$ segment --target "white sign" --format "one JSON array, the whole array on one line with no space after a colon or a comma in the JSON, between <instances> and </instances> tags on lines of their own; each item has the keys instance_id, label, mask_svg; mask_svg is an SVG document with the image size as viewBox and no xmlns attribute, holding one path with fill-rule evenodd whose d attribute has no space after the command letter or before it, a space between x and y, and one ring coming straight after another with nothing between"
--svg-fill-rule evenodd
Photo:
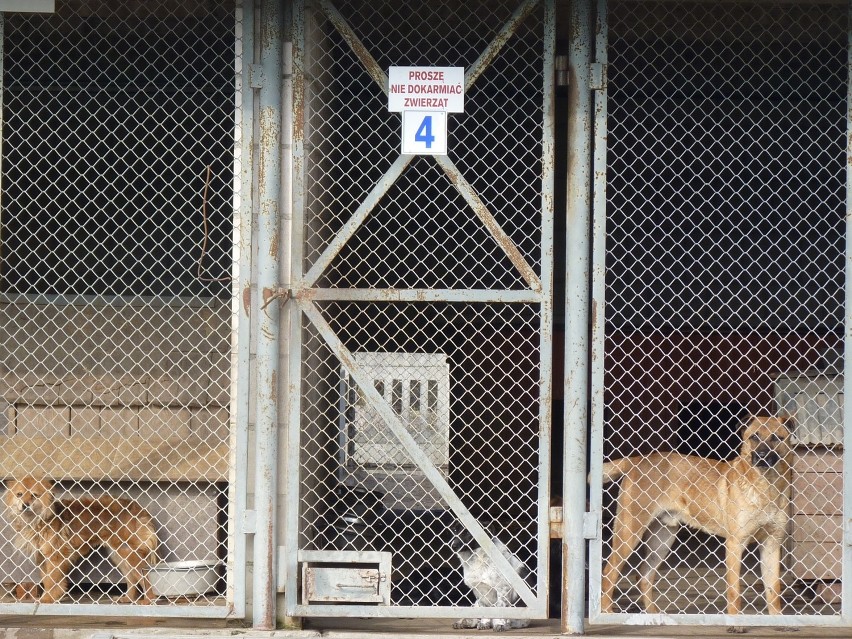
<instances>
[{"instance_id":1,"label":"white sign","mask_svg":"<svg viewBox=\"0 0 852 639\"><path fill-rule=\"evenodd\" d=\"M415 111L405 110L402 114L402 153L412 155L447 155L447 113L438 111Z\"/></svg>"},{"instance_id":2,"label":"white sign","mask_svg":"<svg viewBox=\"0 0 852 639\"><path fill-rule=\"evenodd\" d=\"M393 112L404 112L409 110L426 111L439 111L460 113L464 112L464 67L389 67L389 80L388 111Z\"/></svg>"}]
</instances>

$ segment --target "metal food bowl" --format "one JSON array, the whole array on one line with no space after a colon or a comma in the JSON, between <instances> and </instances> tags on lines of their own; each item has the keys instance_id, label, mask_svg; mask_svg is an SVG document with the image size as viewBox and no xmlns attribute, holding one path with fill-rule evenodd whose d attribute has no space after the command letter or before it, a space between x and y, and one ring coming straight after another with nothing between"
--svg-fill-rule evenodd
<instances>
[{"instance_id":1,"label":"metal food bowl","mask_svg":"<svg viewBox=\"0 0 852 639\"><path fill-rule=\"evenodd\" d=\"M148 576L154 594L158 597L181 597L202 595L214 590L218 575L216 569L219 565L220 561L190 560L188 561L160 562L149 569Z\"/></svg>"}]
</instances>

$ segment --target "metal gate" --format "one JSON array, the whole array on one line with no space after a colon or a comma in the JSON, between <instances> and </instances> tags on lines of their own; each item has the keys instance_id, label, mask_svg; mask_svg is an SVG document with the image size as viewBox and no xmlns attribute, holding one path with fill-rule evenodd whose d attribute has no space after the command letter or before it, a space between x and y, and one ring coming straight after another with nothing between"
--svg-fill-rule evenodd
<instances>
[{"instance_id":1,"label":"metal gate","mask_svg":"<svg viewBox=\"0 0 852 639\"><path fill-rule=\"evenodd\" d=\"M595 290L606 298L606 311L595 318L593 371L591 509L601 525L590 558L590 618L597 622L761 625L850 624L849 476L843 476L852 430L843 412L844 372L848 364L849 306L844 307L844 272L849 261L847 180L849 19L847 6L777 3L611 2L603 57L608 56L607 122L598 120L598 139L607 145L606 201L597 206L594 264ZM742 614L726 614L726 551L722 538L683 526L670 546L677 506L653 522L630 560L620 565L610 547L620 491L645 487L653 501L660 484L685 482L658 458L622 481L603 484L604 461L668 451L718 460L733 460L741 453L743 426L754 415L791 416L790 499L782 560L783 618L767 614L766 587L761 585L760 543L749 546L742 559ZM643 609L639 590L648 559L661 562L653 589L657 613ZM602 598L612 591L612 607L603 610ZM715 487L706 486L707 501L714 501ZM604 189L602 171L595 191ZM601 574L608 561L615 570Z\"/></svg>"},{"instance_id":2,"label":"metal gate","mask_svg":"<svg viewBox=\"0 0 852 639\"><path fill-rule=\"evenodd\" d=\"M554 18L552 2L397 3L349 1L294 8L294 153L291 348L286 531L285 575L286 614L296 616L383 616L546 617L552 314L553 72ZM449 117L449 150L446 156L413 156L400 154L400 117L387 111L389 66L464 66L465 112ZM490 608L471 608L472 597L451 546L460 522L517 594Z\"/></svg>"},{"instance_id":3,"label":"metal gate","mask_svg":"<svg viewBox=\"0 0 852 639\"><path fill-rule=\"evenodd\" d=\"M5 13L2 19L2 279L0 283L1 470L6 484L0 539L0 614L226 617L244 611L243 544L233 525L244 492L245 446L232 425L246 420L247 401L238 402L236 358L238 329L233 282L250 274L238 268L234 237L240 218L234 214L235 102L234 73L240 68L239 17L234 2L185 3L168 0L140 3L58 0L52 14Z\"/></svg>"}]
</instances>

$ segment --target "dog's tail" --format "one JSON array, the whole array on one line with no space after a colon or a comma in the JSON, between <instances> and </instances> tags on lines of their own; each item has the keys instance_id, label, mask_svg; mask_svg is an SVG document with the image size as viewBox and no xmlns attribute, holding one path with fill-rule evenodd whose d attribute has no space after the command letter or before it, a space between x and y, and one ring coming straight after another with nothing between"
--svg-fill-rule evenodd
<instances>
[{"instance_id":1,"label":"dog's tail","mask_svg":"<svg viewBox=\"0 0 852 639\"><path fill-rule=\"evenodd\" d=\"M604 484L618 479L632 469L638 460L638 458L628 457L607 462L602 465L602 480Z\"/></svg>"}]
</instances>

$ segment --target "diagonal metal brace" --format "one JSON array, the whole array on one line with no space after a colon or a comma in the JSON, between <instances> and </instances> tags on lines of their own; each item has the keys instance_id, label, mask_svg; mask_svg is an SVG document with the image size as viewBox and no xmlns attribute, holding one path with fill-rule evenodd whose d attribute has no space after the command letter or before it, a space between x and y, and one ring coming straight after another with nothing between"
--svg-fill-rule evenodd
<instances>
[{"instance_id":1,"label":"diagonal metal brace","mask_svg":"<svg viewBox=\"0 0 852 639\"><path fill-rule=\"evenodd\" d=\"M476 541L486 552L504 579L510 584L527 606L533 607L537 606L537 601L529 586L509 563L505 556L497 549L490 536L473 516L449 485L444 477L418 445L388 402L373 386L372 379L363 372L348 349L344 346L331 327L313 303L309 300L297 299L299 307L315 326L332 351L359 387L365 399L383 420L388 428L406 451L410 458L424 474L460 521L471 533Z\"/></svg>"}]
</instances>

